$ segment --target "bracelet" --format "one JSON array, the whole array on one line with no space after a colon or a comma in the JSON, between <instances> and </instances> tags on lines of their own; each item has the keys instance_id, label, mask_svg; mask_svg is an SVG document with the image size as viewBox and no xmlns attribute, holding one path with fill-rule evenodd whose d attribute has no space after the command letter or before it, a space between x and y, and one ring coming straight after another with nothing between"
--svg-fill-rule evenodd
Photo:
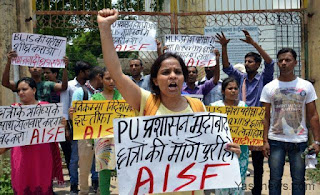
<instances>
[{"instance_id":1,"label":"bracelet","mask_svg":"<svg viewBox=\"0 0 320 195\"><path fill-rule=\"evenodd\" d=\"M320 146L320 142L318 141L316 141L312 142Z\"/></svg>"}]
</instances>

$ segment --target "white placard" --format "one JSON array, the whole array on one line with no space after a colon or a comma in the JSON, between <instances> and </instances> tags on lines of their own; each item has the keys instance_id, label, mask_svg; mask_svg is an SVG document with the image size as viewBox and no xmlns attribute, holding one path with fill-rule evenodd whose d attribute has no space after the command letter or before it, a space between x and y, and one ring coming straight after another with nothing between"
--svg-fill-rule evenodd
<instances>
[{"instance_id":1,"label":"white placard","mask_svg":"<svg viewBox=\"0 0 320 195\"><path fill-rule=\"evenodd\" d=\"M43 67L58 68L64 68L65 64L63 58L66 54L66 43L67 39L64 37L53 36L37 34L23 33L13 33L12 38L12 50L17 52L18 57L12 59L12 64L14 65Z\"/></svg>"},{"instance_id":2,"label":"white placard","mask_svg":"<svg viewBox=\"0 0 320 195\"><path fill-rule=\"evenodd\" d=\"M119 182L119 190L120 194L136 194L157 193L179 191L190 191L202 189L212 189L221 188L240 187L241 183L240 170L237 155L227 150L225 146L232 141L226 115L222 114L204 112L178 115L154 116L119 119L114 119L114 127L116 150L116 165Z\"/></svg>"},{"instance_id":3,"label":"white placard","mask_svg":"<svg viewBox=\"0 0 320 195\"><path fill-rule=\"evenodd\" d=\"M15 106L0 106L0 148L5 148L17 146L31 145L44 143L65 141L65 131L64 127L61 123L62 117L62 103L56 104L27 105Z\"/></svg>"},{"instance_id":4,"label":"white placard","mask_svg":"<svg viewBox=\"0 0 320 195\"><path fill-rule=\"evenodd\" d=\"M229 43L227 48L228 50L228 58L230 63L235 64L240 63L244 64L244 58L247 53L252 52L257 52L257 51L253 46L242 41L239 39L245 39L245 36L242 30L245 29L247 30L254 41L258 43L259 37L259 28L256 26L225 26L223 27L205 27L205 35L210 35L215 36L218 32L220 35L222 31L223 32L227 39L231 39ZM219 43L215 46L220 50L220 54L222 52L221 50L221 46Z\"/></svg>"},{"instance_id":5,"label":"white placard","mask_svg":"<svg viewBox=\"0 0 320 195\"><path fill-rule=\"evenodd\" d=\"M155 39L156 39L156 33L157 27L156 23L147 21L133 20L118 20L111 25L112 30L112 35L115 48L117 52L126 51L156 51L157 47Z\"/></svg>"},{"instance_id":6,"label":"white placard","mask_svg":"<svg viewBox=\"0 0 320 195\"><path fill-rule=\"evenodd\" d=\"M181 56L184 60L187 66L203 66L208 67L216 65L215 55L213 51L215 47L215 40L214 36L191 35L175 34L170 35L165 35L165 44L168 48L166 51L174 52Z\"/></svg>"}]
</instances>

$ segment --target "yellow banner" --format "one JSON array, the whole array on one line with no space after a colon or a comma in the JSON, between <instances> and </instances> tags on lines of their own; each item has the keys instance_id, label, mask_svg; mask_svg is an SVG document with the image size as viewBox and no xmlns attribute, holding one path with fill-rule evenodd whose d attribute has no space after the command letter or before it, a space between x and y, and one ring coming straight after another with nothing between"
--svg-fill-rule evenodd
<instances>
[{"instance_id":1,"label":"yellow banner","mask_svg":"<svg viewBox=\"0 0 320 195\"><path fill-rule=\"evenodd\" d=\"M263 122L265 115L265 109L262 107L230 107L206 106L207 111L210 112L223 113L227 114L228 122L233 140L236 143L240 145L244 145L263 146L263 126L264 128Z\"/></svg>"},{"instance_id":2,"label":"yellow banner","mask_svg":"<svg viewBox=\"0 0 320 195\"><path fill-rule=\"evenodd\" d=\"M108 136L113 135L113 119L116 118L134 117L135 113L131 106L123 100L105 100L103 101L74 101L73 106L75 110L73 117L73 139L75 140L88 139L103 138Z\"/></svg>"}]
</instances>

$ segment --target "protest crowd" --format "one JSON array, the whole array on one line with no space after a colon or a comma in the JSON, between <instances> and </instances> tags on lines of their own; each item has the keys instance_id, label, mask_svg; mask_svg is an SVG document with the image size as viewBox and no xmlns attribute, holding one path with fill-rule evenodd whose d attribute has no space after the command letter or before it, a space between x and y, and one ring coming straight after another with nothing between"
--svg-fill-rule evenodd
<instances>
[{"instance_id":1,"label":"protest crowd","mask_svg":"<svg viewBox=\"0 0 320 195\"><path fill-rule=\"evenodd\" d=\"M270 168L269 194L276 195L281 193L281 179L283 175L286 154L288 155L292 180L292 194L305 194L305 154L318 154L320 150L320 124L315 102L317 96L312 83L294 75L294 69L297 64L297 54L292 48L284 48L278 51L276 60L272 59L266 51L253 39L248 31L244 28L242 42L251 45L255 49L242 57L243 65L234 65L229 62L228 51L229 38L222 32L210 37L202 36L166 35L168 42L163 43L150 37L138 45L136 37L130 37L130 32L121 34L126 38L114 37L121 32L112 28L120 27L135 28L139 27L149 29L138 33L143 36L157 27L151 24L134 26L118 19L118 11L107 9L99 10L97 20L100 32L102 51L105 67L95 66L85 61L77 61L74 67L75 78L68 81L68 68L69 60L67 56L58 56L56 47L60 47L66 39L49 40L49 36L30 34L23 39L24 34L15 33L13 40L24 42L13 44L13 50L8 52L6 65L2 77L2 85L18 95L21 101L1 108L0 154L11 151L11 181L14 194L54 194L53 181L63 184L62 161L66 163L70 180L70 194L86 194L90 193L110 194L110 179L118 173L118 186L120 194L211 194L245 194L241 184L245 184L250 152L254 169L254 185L252 195L260 195L262 190L263 163L266 157ZM130 76L123 73L117 52L126 51L139 51L145 49L150 45L154 45L152 50L157 51L158 57L153 63L149 74L143 74L144 63L140 58L129 59ZM25 77L16 82L11 79L9 73L12 65L23 65L28 66L31 77ZM20 56L30 49L36 54L32 57ZM308 128L314 138L312 144L308 145ZM281 72L278 78L274 78L275 63ZM44 46L33 47L31 43L46 43L50 50ZM205 76L198 80L198 71L204 68ZM228 77L220 80L220 66ZM62 80L58 80L59 67L63 67ZM221 52L212 45L212 41L221 45ZM123 39L131 41L134 46L122 44ZM21 134L5 134L8 128ZM23 134L23 128L30 128L33 132ZM250 118L259 117L248 125ZM243 136L234 137L236 131ZM9 114L14 122L7 121ZM192 57L182 51L190 51ZM91 175L91 188L88 182ZM204 47L191 44L195 42ZM257 71L262 65L264 70ZM101 110L113 110L106 113ZM231 121L229 114L235 117ZM26 143L22 141L30 136Z\"/></svg>"}]
</instances>

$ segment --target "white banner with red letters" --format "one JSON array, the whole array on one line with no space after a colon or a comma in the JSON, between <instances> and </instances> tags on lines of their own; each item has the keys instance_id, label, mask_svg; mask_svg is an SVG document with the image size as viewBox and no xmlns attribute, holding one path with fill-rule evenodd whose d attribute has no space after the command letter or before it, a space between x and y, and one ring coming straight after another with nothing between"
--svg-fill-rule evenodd
<instances>
[{"instance_id":1,"label":"white banner with red letters","mask_svg":"<svg viewBox=\"0 0 320 195\"><path fill-rule=\"evenodd\" d=\"M0 148L5 148L17 146L31 145L45 143L56 142L60 142L65 141L65 132L64 125L61 124L62 118L62 102L57 104L49 104L6 106L0 106Z\"/></svg>"},{"instance_id":2,"label":"white banner with red letters","mask_svg":"<svg viewBox=\"0 0 320 195\"><path fill-rule=\"evenodd\" d=\"M230 131L227 121L227 116L223 114L203 112L201 113L174 115L139 117L116 119L114 121L114 127L116 150L116 166L119 182L119 190L120 194L139 194L184 191L191 191L203 189L230 188L234 188L241 187L241 181L239 164L237 155L231 152L226 149L228 143L232 142Z\"/></svg>"},{"instance_id":3,"label":"white banner with red letters","mask_svg":"<svg viewBox=\"0 0 320 195\"><path fill-rule=\"evenodd\" d=\"M12 59L12 64L15 65L28 66L35 67L33 66L39 67L60 68L64 68L65 64L63 58L66 54L66 45L67 39L64 37L53 36L47 35L38 34L22 33L13 33L12 38L12 50L17 52L18 57Z\"/></svg>"}]
</instances>

